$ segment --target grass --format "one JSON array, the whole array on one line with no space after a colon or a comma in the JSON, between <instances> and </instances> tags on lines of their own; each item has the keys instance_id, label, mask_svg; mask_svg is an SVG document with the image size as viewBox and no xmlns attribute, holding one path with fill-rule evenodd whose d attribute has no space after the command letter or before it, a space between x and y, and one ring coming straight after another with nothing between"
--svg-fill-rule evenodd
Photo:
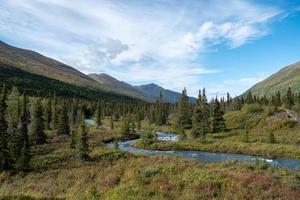
<instances>
[{"instance_id":1,"label":"grass","mask_svg":"<svg viewBox=\"0 0 300 200\"><path fill-rule=\"evenodd\" d=\"M34 156L32 160L33 171L26 173L18 173L0 172L0 199L101 199L135 199L250 199L265 199L269 198L288 199L300 199L300 172L273 168L264 163L251 164L231 162L227 162L216 164L203 164L175 157L157 156L139 156L108 148L103 142L112 139L120 139L120 135L112 130L97 129L91 128L89 133L90 149L90 155L91 159L87 162L80 162L68 148L68 141L59 141L54 138L47 144L34 149Z\"/></svg>"},{"instance_id":2,"label":"grass","mask_svg":"<svg viewBox=\"0 0 300 200\"><path fill-rule=\"evenodd\" d=\"M148 149L165 150L195 150L213 152L226 152L262 156L271 158L274 157L282 157L296 159L300 159L300 126L287 117L284 111L280 109L277 111L272 110L272 109L255 104L250 104L243 107L241 111L229 112L225 115L227 128L231 131L220 133L215 133L207 134L203 140L203 138L195 139L190 136L190 131L186 130L187 137L177 142L166 142L158 141L150 145L146 145L141 142L137 142L135 146ZM271 131L275 137L275 144L270 144L268 139ZM246 140L245 138L246 132L245 127L249 127L249 133Z\"/></svg>"}]
</instances>

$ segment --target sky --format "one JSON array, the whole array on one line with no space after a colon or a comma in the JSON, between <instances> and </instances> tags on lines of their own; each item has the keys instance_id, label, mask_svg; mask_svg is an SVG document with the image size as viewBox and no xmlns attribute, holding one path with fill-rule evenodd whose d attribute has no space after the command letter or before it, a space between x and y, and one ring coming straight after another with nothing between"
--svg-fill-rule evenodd
<instances>
[{"instance_id":1,"label":"sky","mask_svg":"<svg viewBox=\"0 0 300 200\"><path fill-rule=\"evenodd\" d=\"M205 87L209 96L223 96L227 91L233 96L241 94L252 86L285 66L300 60L300 0L184 0L38 0L0 0L0 40L15 46L33 50L63 62L85 73L106 73L120 80L125 81L133 85L155 83L165 88L180 92L185 86L190 96L197 96L198 90Z\"/></svg>"}]
</instances>

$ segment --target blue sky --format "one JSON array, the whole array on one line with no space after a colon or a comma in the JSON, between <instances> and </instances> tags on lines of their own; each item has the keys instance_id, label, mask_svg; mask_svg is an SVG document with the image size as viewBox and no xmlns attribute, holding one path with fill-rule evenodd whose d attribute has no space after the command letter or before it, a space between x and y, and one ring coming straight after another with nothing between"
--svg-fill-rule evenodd
<instances>
[{"instance_id":1,"label":"blue sky","mask_svg":"<svg viewBox=\"0 0 300 200\"><path fill-rule=\"evenodd\" d=\"M250 0L230 0L226 1L214 0L126 0L98 0L0 0L0 40L19 47L31 49L70 65L85 73L107 73L121 80L134 84L145 84L153 82L169 89L179 91L186 86L190 95L197 96L197 90L206 87L210 96L216 95L220 96L227 92L234 96L242 93L251 86L287 65L300 60L300 0L291 1L285 0Z\"/></svg>"}]
</instances>

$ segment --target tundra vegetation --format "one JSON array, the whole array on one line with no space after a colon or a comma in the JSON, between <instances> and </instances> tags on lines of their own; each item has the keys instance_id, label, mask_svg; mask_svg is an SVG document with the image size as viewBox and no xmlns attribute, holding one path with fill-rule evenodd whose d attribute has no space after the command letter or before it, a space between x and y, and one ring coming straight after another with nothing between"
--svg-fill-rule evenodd
<instances>
[{"instance_id":1,"label":"tundra vegetation","mask_svg":"<svg viewBox=\"0 0 300 200\"><path fill-rule=\"evenodd\" d=\"M45 96L33 93L27 94L25 89L21 88L2 86L0 95L0 199L7 199L271 199L300 199L300 171L272 167L263 162L247 163L228 161L221 163L206 164L170 156L150 156L136 155L120 151L117 141L141 138L135 145L142 148L170 150L177 149L240 153L270 157L284 157L300 159L300 140L298 120L298 114L300 106L300 94L294 92L289 88L285 94L276 93L272 96L253 96L250 91L244 95L233 98L228 94L226 99L215 97L208 102L205 89L199 91L198 101L194 103L189 102L186 89L183 90L181 100L176 104L164 103L162 93L154 104L131 99L121 101L114 99L85 98L80 96L68 97L56 94ZM155 131L177 132L181 139L177 142L158 141L155 136ZM114 141L114 148L108 148L105 143ZM94 119L95 125L87 124L85 119Z\"/></svg>"}]
</instances>

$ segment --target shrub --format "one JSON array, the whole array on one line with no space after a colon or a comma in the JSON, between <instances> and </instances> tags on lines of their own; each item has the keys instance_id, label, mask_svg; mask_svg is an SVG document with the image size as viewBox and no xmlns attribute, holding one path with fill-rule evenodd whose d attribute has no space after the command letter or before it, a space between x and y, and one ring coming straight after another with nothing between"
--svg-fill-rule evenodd
<instances>
[{"instance_id":1,"label":"shrub","mask_svg":"<svg viewBox=\"0 0 300 200\"><path fill-rule=\"evenodd\" d=\"M262 106L258 104L245 104L242 109L242 111L246 111L244 112L252 114L255 113L261 113L263 110Z\"/></svg>"}]
</instances>

